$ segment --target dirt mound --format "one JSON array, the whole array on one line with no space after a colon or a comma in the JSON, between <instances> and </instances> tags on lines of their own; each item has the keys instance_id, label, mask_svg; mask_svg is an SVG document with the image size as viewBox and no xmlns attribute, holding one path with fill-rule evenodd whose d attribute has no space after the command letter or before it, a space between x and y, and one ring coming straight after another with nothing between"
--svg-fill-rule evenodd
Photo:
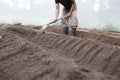
<instances>
[{"instance_id":1,"label":"dirt mound","mask_svg":"<svg viewBox=\"0 0 120 80\"><path fill-rule=\"evenodd\" d=\"M120 59L120 48L116 46L113 46L97 42L96 42L89 40L77 38L69 36L66 37L66 36L54 34L47 33L45 34L41 34L33 40L33 44L34 43L39 46L41 45L46 48L58 53L61 56L63 56L74 59L75 62L81 65L88 66L89 66L90 69L95 69L93 70L101 71L108 74L112 75L116 75L119 76L120 74L119 67L120 69L120 63L119 65Z\"/></svg>"},{"instance_id":2,"label":"dirt mound","mask_svg":"<svg viewBox=\"0 0 120 80\"><path fill-rule=\"evenodd\" d=\"M93 40L97 42L100 41L98 42L106 43L112 45L120 46L120 32L113 32L103 31L97 30L83 29L77 29L77 37L84 39L82 38L86 39L90 39ZM53 27L55 28L51 27L49 27L45 30L47 31L54 32L59 34L63 34L62 28L60 27ZM70 36L71 34L71 29L69 32Z\"/></svg>"},{"instance_id":3,"label":"dirt mound","mask_svg":"<svg viewBox=\"0 0 120 80\"><path fill-rule=\"evenodd\" d=\"M2 37L2 39L0 39L0 80L117 80L116 77L119 77L120 73L119 69L120 67L120 63L119 65L120 59L120 48L115 46L106 45L106 44L99 43L89 40L68 36L52 33L38 34L36 37L37 32L30 28L21 27L13 26L11 28L10 24L7 28L1 28L0 30L0 34ZM98 72L95 71L100 71Z\"/></svg>"},{"instance_id":4,"label":"dirt mound","mask_svg":"<svg viewBox=\"0 0 120 80\"><path fill-rule=\"evenodd\" d=\"M7 31L0 31L0 33L2 36L2 42L0 44L0 79L3 80L49 80L61 80L59 79L66 80L70 80L69 76L71 76L71 80L73 80L75 76L77 79L81 79L80 75L84 73L81 73L80 69L78 69L75 63L71 61L56 55L53 55L53 53L46 52L45 50L40 47L33 45L26 40L20 37L15 35L15 34L8 33ZM83 80L87 80L88 79L83 77ZM76 75L71 75L75 73Z\"/></svg>"}]
</instances>

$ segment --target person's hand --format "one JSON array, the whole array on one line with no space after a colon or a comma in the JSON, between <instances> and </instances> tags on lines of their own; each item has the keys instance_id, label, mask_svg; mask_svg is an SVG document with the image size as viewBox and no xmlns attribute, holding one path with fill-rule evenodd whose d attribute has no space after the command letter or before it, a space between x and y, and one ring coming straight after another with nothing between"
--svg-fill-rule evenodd
<instances>
[{"instance_id":1,"label":"person's hand","mask_svg":"<svg viewBox=\"0 0 120 80\"><path fill-rule=\"evenodd\" d=\"M62 19L72 16L71 15L70 11L69 13L66 14L68 15L63 16Z\"/></svg>"},{"instance_id":2,"label":"person's hand","mask_svg":"<svg viewBox=\"0 0 120 80\"><path fill-rule=\"evenodd\" d=\"M53 21L53 23L57 22L58 20L56 17Z\"/></svg>"},{"instance_id":3,"label":"person's hand","mask_svg":"<svg viewBox=\"0 0 120 80\"><path fill-rule=\"evenodd\" d=\"M65 16L70 17L71 15L71 13L70 12Z\"/></svg>"}]
</instances>

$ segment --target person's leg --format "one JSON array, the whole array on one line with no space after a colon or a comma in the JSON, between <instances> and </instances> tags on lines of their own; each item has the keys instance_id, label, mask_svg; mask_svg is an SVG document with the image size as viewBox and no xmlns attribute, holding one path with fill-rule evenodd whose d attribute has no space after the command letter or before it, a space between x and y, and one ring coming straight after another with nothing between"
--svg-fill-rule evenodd
<instances>
[{"instance_id":1,"label":"person's leg","mask_svg":"<svg viewBox=\"0 0 120 80\"><path fill-rule=\"evenodd\" d=\"M72 36L76 36L76 28L72 28Z\"/></svg>"},{"instance_id":2,"label":"person's leg","mask_svg":"<svg viewBox=\"0 0 120 80\"><path fill-rule=\"evenodd\" d=\"M70 25L72 29L72 36L76 36L76 29L78 25L78 21L77 17L76 13L77 15L77 10L74 10L72 13L71 17L70 18Z\"/></svg>"},{"instance_id":3,"label":"person's leg","mask_svg":"<svg viewBox=\"0 0 120 80\"><path fill-rule=\"evenodd\" d=\"M63 29L64 35L68 35L69 28L67 27L63 27Z\"/></svg>"},{"instance_id":4,"label":"person's leg","mask_svg":"<svg viewBox=\"0 0 120 80\"><path fill-rule=\"evenodd\" d=\"M68 23L69 17L62 19L62 23L63 31L64 35L68 35L69 30ZM66 16L68 12L64 9L63 8L63 12L62 16Z\"/></svg>"}]
</instances>

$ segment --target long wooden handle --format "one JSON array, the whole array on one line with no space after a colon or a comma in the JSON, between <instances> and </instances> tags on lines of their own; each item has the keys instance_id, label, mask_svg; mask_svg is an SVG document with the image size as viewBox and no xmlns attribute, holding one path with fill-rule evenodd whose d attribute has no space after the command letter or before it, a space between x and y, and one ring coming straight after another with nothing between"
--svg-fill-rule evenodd
<instances>
[{"instance_id":1,"label":"long wooden handle","mask_svg":"<svg viewBox=\"0 0 120 80\"><path fill-rule=\"evenodd\" d=\"M56 20L58 21L67 17L69 17L67 15L62 17L61 17ZM53 21L47 24L48 25L49 25L56 22Z\"/></svg>"},{"instance_id":2,"label":"long wooden handle","mask_svg":"<svg viewBox=\"0 0 120 80\"><path fill-rule=\"evenodd\" d=\"M47 28L50 24L55 23L55 21L53 21L49 23L41 27L43 28L40 30L44 31L46 27ZM61 17L57 19L57 21L65 18L69 16L63 16L65 17Z\"/></svg>"}]
</instances>

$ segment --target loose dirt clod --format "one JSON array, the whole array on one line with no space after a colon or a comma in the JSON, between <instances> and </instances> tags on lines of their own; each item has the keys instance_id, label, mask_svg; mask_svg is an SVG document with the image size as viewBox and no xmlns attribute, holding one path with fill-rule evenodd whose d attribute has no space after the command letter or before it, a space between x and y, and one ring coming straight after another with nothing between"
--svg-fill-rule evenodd
<instances>
[{"instance_id":1,"label":"loose dirt clod","mask_svg":"<svg viewBox=\"0 0 120 80\"><path fill-rule=\"evenodd\" d=\"M0 39L2 39L2 36L0 36Z\"/></svg>"}]
</instances>

